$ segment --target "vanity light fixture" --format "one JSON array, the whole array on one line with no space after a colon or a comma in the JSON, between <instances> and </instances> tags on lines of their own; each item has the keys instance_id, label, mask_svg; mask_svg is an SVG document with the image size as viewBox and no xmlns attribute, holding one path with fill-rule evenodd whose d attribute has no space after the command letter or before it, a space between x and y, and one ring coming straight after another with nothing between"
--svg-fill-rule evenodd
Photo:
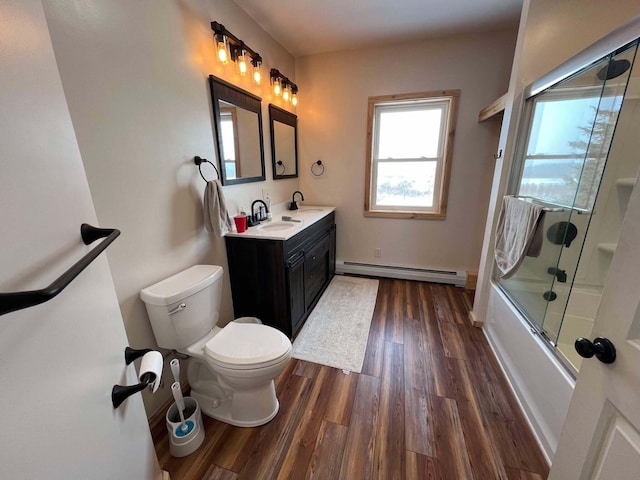
<instances>
[{"instance_id":1,"label":"vanity light fixture","mask_svg":"<svg viewBox=\"0 0 640 480\"><path fill-rule=\"evenodd\" d=\"M261 74L260 70L262 62L261 56L225 28L224 25L214 21L211 25L216 43L218 60L227 65L230 59L238 65L240 75L245 76L248 71L248 61L250 61L253 71L253 79L256 84L260 84L261 80Z\"/></svg>"},{"instance_id":2,"label":"vanity light fixture","mask_svg":"<svg viewBox=\"0 0 640 480\"><path fill-rule=\"evenodd\" d=\"M291 81L277 70L272 68L270 72L270 82L273 87L274 95L278 96L282 95L282 98L287 102L291 102L295 107L298 103L297 96L298 88L296 84Z\"/></svg>"}]
</instances>

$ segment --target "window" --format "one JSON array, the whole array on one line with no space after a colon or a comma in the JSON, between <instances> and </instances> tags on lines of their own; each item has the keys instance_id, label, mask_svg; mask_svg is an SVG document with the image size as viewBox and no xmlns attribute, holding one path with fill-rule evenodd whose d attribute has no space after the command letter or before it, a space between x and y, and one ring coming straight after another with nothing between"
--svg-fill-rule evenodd
<instances>
[{"instance_id":1,"label":"window","mask_svg":"<svg viewBox=\"0 0 640 480\"><path fill-rule=\"evenodd\" d=\"M368 142L365 197L365 216L444 219L446 215L446 202L459 90L444 91L369 98L368 123Z\"/></svg>"},{"instance_id":2,"label":"window","mask_svg":"<svg viewBox=\"0 0 640 480\"><path fill-rule=\"evenodd\" d=\"M241 177L239 153L238 138L238 129L237 110L234 105L229 107L220 107L220 123L223 148L223 169L225 170L227 179L235 179Z\"/></svg>"},{"instance_id":3,"label":"window","mask_svg":"<svg viewBox=\"0 0 640 480\"><path fill-rule=\"evenodd\" d=\"M530 102L531 116L518 194L560 206L589 211L593 208L613 136L615 124L622 102L622 92L600 87L576 87L570 84L564 88L556 87L556 91L544 92Z\"/></svg>"}]
</instances>

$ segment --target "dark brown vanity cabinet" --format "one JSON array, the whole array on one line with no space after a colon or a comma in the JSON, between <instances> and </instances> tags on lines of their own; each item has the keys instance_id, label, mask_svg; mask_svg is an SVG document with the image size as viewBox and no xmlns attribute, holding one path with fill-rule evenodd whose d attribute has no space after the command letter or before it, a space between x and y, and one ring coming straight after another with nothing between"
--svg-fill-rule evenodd
<instances>
[{"instance_id":1,"label":"dark brown vanity cabinet","mask_svg":"<svg viewBox=\"0 0 640 480\"><path fill-rule=\"evenodd\" d=\"M226 243L235 317L252 316L261 319L263 323L277 328L292 338L296 334L328 285L335 272L335 213L331 213L287 240L271 240L247 237L225 237Z\"/></svg>"}]
</instances>

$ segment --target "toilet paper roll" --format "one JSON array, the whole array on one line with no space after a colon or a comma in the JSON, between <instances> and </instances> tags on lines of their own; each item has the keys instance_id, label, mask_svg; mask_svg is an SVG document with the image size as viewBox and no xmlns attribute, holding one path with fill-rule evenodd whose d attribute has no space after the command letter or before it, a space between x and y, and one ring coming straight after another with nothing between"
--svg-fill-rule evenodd
<instances>
[{"instance_id":1,"label":"toilet paper roll","mask_svg":"<svg viewBox=\"0 0 640 480\"><path fill-rule=\"evenodd\" d=\"M159 386L163 369L163 357L161 353L157 351L146 352L142 358L139 373L139 380L141 381L143 375L147 373L151 373L155 375L155 379L152 385L154 394L156 392Z\"/></svg>"}]
</instances>

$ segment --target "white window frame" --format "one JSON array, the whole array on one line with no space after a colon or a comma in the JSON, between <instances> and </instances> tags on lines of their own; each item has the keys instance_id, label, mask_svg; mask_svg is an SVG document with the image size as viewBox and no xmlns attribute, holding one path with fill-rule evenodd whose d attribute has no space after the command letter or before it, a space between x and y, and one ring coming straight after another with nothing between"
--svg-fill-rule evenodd
<instances>
[{"instance_id":1,"label":"white window frame","mask_svg":"<svg viewBox=\"0 0 640 480\"><path fill-rule=\"evenodd\" d=\"M459 90L442 91L375 97L369 97L367 140L365 201L364 215L368 216L402 218L417 218L440 219L446 218L446 201L447 197L456 120L458 99L460 94ZM440 126L438 152L436 157L430 158L423 157L417 158L375 158L374 153L378 151L379 125L380 113L394 111L410 111L432 107L442 109L444 118ZM436 162L436 173L434 187L433 207L394 205L378 205L376 201L378 164L400 162Z\"/></svg>"}]
</instances>

